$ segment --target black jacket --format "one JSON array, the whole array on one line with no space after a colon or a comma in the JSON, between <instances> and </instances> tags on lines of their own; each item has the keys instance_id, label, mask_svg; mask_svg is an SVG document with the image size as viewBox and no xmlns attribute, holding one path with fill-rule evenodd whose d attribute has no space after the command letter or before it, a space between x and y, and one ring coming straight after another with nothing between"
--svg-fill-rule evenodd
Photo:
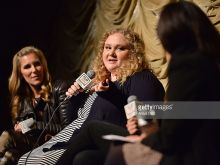
<instances>
[{"instance_id":1,"label":"black jacket","mask_svg":"<svg viewBox=\"0 0 220 165\"><path fill-rule=\"evenodd\" d=\"M69 87L66 82L59 80L53 84L52 97L49 103L44 102L42 99L37 100L37 104L34 108L30 99L26 98L25 97L21 103L21 108L18 120L24 120L28 118L32 117L36 120L35 129L39 131L39 132L43 130L50 119L51 119L50 123L47 127L45 132L50 134L53 135L57 133L70 123L72 122L73 118L73 114L70 110L72 109L68 107L69 101L64 101L65 97L66 97L65 93ZM42 111L43 114L42 117L38 117L37 114L38 111ZM53 112L56 110L55 114L53 116Z\"/></svg>"}]
</instances>

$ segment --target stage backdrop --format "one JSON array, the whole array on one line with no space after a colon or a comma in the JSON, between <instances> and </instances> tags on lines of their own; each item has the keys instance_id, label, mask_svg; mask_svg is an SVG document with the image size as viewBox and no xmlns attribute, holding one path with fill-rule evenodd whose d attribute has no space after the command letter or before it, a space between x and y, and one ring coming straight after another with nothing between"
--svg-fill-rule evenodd
<instances>
[{"instance_id":1,"label":"stage backdrop","mask_svg":"<svg viewBox=\"0 0 220 165\"><path fill-rule=\"evenodd\" d=\"M0 19L2 23L0 27L1 36L0 53L1 54L0 67L1 82L0 89L0 113L1 119L0 128L0 132L7 127L11 127L10 116L10 109L9 107L10 99L8 91L8 78L12 68L11 64L12 56L20 49L25 46L30 45L36 46L45 52L50 70L54 79L72 79L88 69L91 61L95 55L97 44L100 38L105 31L114 28L120 27L131 28L141 35L146 45L146 57L149 61L152 68L166 89L167 81L166 76L167 64L164 58L164 52L157 37L155 29L162 8L166 4L177 0L46 0L22 0L18 1L8 0L0 5ZM199 5L212 21L215 26L220 30L220 0L192 0Z\"/></svg>"},{"instance_id":2,"label":"stage backdrop","mask_svg":"<svg viewBox=\"0 0 220 165\"><path fill-rule=\"evenodd\" d=\"M96 53L97 44L100 38L105 31L114 28L124 27L125 28L131 28L141 35L146 45L146 58L148 59L153 70L166 89L167 85L167 80L166 76L167 64L164 58L164 52L158 39L155 30L161 9L166 4L176 0L83 0L85 1L77 0L69 2L67 0L64 6L63 15L59 17L58 25L55 31L54 39L51 45L53 45L49 53L50 57L49 57L54 76L56 77L69 79L87 70L91 61ZM219 30L220 28L220 12L219 8L220 0L194 0L194 2L199 5L210 18Z\"/></svg>"}]
</instances>

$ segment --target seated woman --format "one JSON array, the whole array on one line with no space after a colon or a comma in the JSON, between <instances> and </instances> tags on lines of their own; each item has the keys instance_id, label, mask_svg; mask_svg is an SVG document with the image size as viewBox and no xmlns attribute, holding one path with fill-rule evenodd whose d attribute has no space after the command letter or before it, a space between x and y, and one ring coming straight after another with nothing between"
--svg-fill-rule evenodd
<instances>
[{"instance_id":1,"label":"seated woman","mask_svg":"<svg viewBox=\"0 0 220 165\"><path fill-rule=\"evenodd\" d=\"M105 33L99 45L99 52L93 63L93 69L96 73L94 82L96 84L91 91L93 93L82 93L77 83L75 83L68 89L67 96L78 95L71 97L71 102L74 106L73 111L78 111L78 118L48 142L34 150L33 151L28 159L27 158L27 154L20 159L19 164L23 164L27 160L28 164L55 164L56 162L66 149L67 146L60 146L58 142L67 142L70 138L74 139L78 132L82 132L77 128L81 127L83 122L86 123L91 120L98 120L105 121L125 127L126 122L126 118L124 110L124 105L127 104L127 98L131 95L136 95L141 100L162 100L164 96L164 90L162 85L153 73L149 69L145 58L144 45L138 34L137 34L131 30L125 29L116 29Z\"/></svg>"},{"instance_id":2,"label":"seated woman","mask_svg":"<svg viewBox=\"0 0 220 165\"><path fill-rule=\"evenodd\" d=\"M48 71L46 60L42 51L32 46L22 48L18 53L16 53L13 59L13 69L9 81L9 89L11 96L12 118L15 129L4 131L0 137L0 153L3 158L1 158L0 164L4 164L8 163L6 160L10 161L10 164L16 164L20 156L37 146L43 144L49 137L54 135L60 131L73 120L72 114L67 111L68 102L63 102L66 96L65 93L67 89L67 84L61 81L57 81L53 84L52 84L50 75ZM26 129L21 122L27 119L31 120L26 123ZM44 128L46 130L39 140L37 140ZM51 118L49 125L45 126Z\"/></svg>"}]
</instances>

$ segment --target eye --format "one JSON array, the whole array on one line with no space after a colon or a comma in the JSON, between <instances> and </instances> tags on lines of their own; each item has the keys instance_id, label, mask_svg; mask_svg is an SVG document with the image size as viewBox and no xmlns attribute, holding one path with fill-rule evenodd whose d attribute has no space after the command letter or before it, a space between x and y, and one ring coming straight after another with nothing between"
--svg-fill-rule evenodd
<instances>
[{"instance_id":1,"label":"eye","mask_svg":"<svg viewBox=\"0 0 220 165\"><path fill-rule=\"evenodd\" d=\"M124 48L119 47L118 50L124 50Z\"/></svg>"},{"instance_id":2,"label":"eye","mask_svg":"<svg viewBox=\"0 0 220 165\"><path fill-rule=\"evenodd\" d=\"M29 64L26 65L25 66L24 64L23 69L27 69L31 68L31 65Z\"/></svg>"},{"instance_id":3,"label":"eye","mask_svg":"<svg viewBox=\"0 0 220 165\"><path fill-rule=\"evenodd\" d=\"M122 51L127 50L127 48L123 47L118 47L117 50Z\"/></svg>"},{"instance_id":4,"label":"eye","mask_svg":"<svg viewBox=\"0 0 220 165\"><path fill-rule=\"evenodd\" d=\"M109 50L111 49L111 46L110 45L106 45L105 44L104 49Z\"/></svg>"},{"instance_id":5,"label":"eye","mask_svg":"<svg viewBox=\"0 0 220 165\"><path fill-rule=\"evenodd\" d=\"M36 61L36 63L35 61L33 65L36 66L34 67L41 66L42 65L40 61Z\"/></svg>"}]
</instances>

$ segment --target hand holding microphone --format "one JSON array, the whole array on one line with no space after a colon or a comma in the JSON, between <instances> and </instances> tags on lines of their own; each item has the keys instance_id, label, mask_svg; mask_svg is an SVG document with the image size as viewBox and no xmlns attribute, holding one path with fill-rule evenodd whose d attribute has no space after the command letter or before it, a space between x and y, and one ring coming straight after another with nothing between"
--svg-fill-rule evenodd
<instances>
[{"instance_id":1,"label":"hand holding microphone","mask_svg":"<svg viewBox=\"0 0 220 165\"><path fill-rule=\"evenodd\" d=\"M152 133L156 132L158 129L158 123L152 120L149 120L145 119L145 117L139 114L138 113L138 107L141 105L143 105L143 102L138 101L136 96L129 96L127 101L128 103L128 104L124 106L125 112L128 120L127 121L127 125L126 125L128 132L132 135L136 134L141 136L141 138L143 138L147 136Z\"/></svg>"},{"instance_id":2,"label":"hand holding microphone","mask_svg":"<svg viewBox=\"0 0 220 165\"><path fill-rule=\"evenodd\" d=\"M35 124L35 120L32 118L28 118L30 119L27 119L15 124L14 129L16 132L22 132L24 134L32 129L33 125Z\"/></svg>"},{"instance_id":3,"label":"hand holding microphone","mask_svg":"<svg viewBox=\"0 0 220 165\"><path fill-rule=\"evenodd\" d=\"M132 134L137 134L137 133L139 130L138 124L138 120L137 117L133 116L135 117L131 117L131 118L127 120L127 122L126 126L129 133L129 134L134 135Z\"/></svg>"},{"instance_id":4,"label":"hand holding microphone","mask_svg":"<svg viewBox=\"0 0 220 165\"><path fill-rule=\"evenodd\" d=\"M129 96L127 100L128 104L125 105L124 108L126 115L126 116L128 120L127 119L127 124L126 126L128 131L131 135L134 134L140 134L140 130L139 130L137 114L138 114L138 105L139 103L136 96L132 95L130 96Z\"/></svg>"},{"instance_id":5,"label":"hand holding microphone","mask_svg":"<svg viewBox=\"0 0 220 165\"><path fill-rule=\"evenodd\" d=\"M72 84L66 93L67 96L69 97L78 95L79 93L84 91L79 85L78 83L74 82L74 84Z\"/></svg>"},{"instance_id":6,"label":"hand holding microphone","mask_svg":"<svg viewBox=\"0 0 220 165\"><path fill-rule=\"evenodd\" d=\"M86 73L82 73L76 80L72 86L71 84L71 86L66 93L67 96L65 100L69 99L70 98L74 95L75 96L79 94L79 93L85 91L83 90L87 90L90 89L93 85L92 79L95 77L95 72L91 70Z\"/></svg>"},{"instance_id":7,"label":"hand holding microphone","mask_svg":"<svg viewBox=\"0 0 220 165\"><path fill-rule=\"evenodd\" d=\"M140 127L147 125L147 121L143 119L139 114L138 116L138 106L142 104L142 102L138 101L137 97L133 95L129 96L127 100L128 104L127 103L124 107L127 119L128 119L127 124L127 126L126 124L128 130L130 134L140 134Z\"/></svg>"},{"instance_id":8,"label":"hand holding microphone","mask_svg":"<svg viewBox=\"0 0 220 165\"><path fill-rule=\"evenodd\" d=\"M15 133L16 132L22 132L21 127L19 123L16 123L14 126Z\"/></svg>"}]
</instances>

